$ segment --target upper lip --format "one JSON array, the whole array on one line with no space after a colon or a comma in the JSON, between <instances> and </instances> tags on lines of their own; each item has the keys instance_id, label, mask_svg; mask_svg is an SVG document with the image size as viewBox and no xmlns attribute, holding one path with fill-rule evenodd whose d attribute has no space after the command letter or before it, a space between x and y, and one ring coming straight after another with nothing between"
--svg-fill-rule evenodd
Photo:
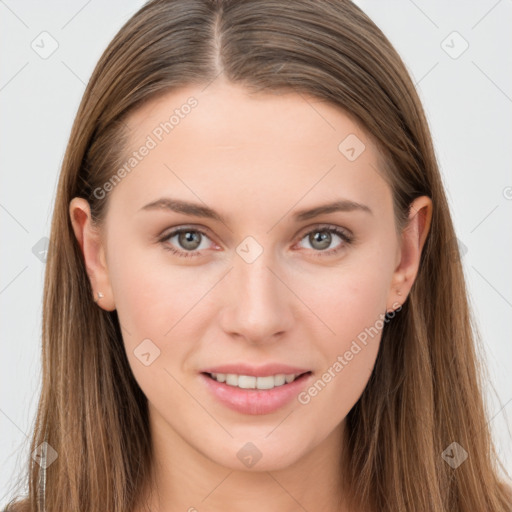
<instances>
[{"instance_id":1,"label":"upper lip","mask_svg":"<svg viewBox=\"0 0 512 512\"><path fill-rule=\"evenodd\" d=\"M201 371L204 373L214 373L233 374L253 376L260 376L262 377L280 374L301 374L309 372L311 370L283 364L275 363L266 364L261 366L254 366L243 363L236 364L225 364L207 368Z\"/></svg>"}]
</instances>

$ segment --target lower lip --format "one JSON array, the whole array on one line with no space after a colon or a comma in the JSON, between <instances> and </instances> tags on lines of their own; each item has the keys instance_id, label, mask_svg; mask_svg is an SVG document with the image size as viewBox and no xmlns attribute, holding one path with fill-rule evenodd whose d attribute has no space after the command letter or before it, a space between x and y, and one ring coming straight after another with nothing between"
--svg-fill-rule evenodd
<instances>
[{"instance_id":1,"label":"lower lip","mask_svg":"<svg viewBox=\"0 0 512 512\"><path fill-rule=\"evenodd\" d=\"M295 398L310 380L313 373L304 374L292 382L268 390L248 389L244 389L228 385L217 381L203 373L200 376L207 387L215 396L219 401L229 408L243 414L258 415L269 414L276 411L287 404Z\"/></svg>"}]
</instances>

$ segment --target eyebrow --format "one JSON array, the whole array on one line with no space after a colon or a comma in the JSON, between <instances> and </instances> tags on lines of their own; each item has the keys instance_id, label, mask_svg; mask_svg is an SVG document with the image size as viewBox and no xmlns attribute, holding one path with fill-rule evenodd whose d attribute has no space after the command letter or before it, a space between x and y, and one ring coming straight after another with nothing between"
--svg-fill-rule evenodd
<instances>
[{"instance_id":1,"label":"eyebrow","mask_svg":"<svg viewBox=\"0 0 512 512\"><path fill-rule=\"evenodd\" d=\"M198 217L209 218L220 222L226 224L226 219L220 214L211 208L199 204L173 198L160 198L142 207L140 210L147 211L159 209L163 209ZM300 210L294 213L293 218L297 221L301 221L308 220L323 214L327 214L337 212L346 212L359 211L368 213L373 215L372 210L366 205L347 199L341 199L330 203L318 206L313 208Z\"/></svg>"}]
</instances>

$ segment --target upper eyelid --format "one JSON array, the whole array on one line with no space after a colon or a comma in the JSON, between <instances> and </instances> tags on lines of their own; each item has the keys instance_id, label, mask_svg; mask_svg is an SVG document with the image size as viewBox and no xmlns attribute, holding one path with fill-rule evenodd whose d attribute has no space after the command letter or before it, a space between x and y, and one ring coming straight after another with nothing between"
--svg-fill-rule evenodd
<instances>
[{"instance_id":1,"label":"upper eyelid","mask_svg":"<svg viewBox=\"0 0 512 512\"><path fill-rule=\"evenodd\" d=\"M210 237L211 232L209 229L197 226L191 225L180 225L164 230L161 235L158 236L159 239L166 238L166 239L179 233L187 230L192 231L196 231Z\"/></svg>"},{"instance_id":2,"label":"upper eyelid","mask_svg":"<svg viewBox=\"0 0 512 512\"><path fill-rule=\"evenodd\" d=\"M319 223L312 226L305 227L301 230L297 236L300 234L307 234L313 231L334 230L338 230L344 232L348 236L353 237L352 233L349 229L342 226L326 223Z\"/></svg>"}]
</instances>

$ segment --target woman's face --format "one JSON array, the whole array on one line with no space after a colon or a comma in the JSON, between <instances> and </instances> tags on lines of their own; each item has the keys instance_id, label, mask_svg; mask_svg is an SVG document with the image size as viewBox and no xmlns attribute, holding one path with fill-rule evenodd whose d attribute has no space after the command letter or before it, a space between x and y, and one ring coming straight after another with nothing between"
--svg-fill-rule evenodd
<instances>
[{"instance_id":1,"label":"woman's face","mask_svg":"<svg viewBox=\"0 0 512 512\"><path fill-rule=\"evenodd\" d=\"M312 97L297 94L249 96L244 88L217 82L207 87L191 87L167 94L143 106L129 118L130 146L123 171L94 194L109 203L97 261L89 260L93 288L105 294L98 304L106 309L117 309L127 355L135 378L148 399L153 434L161 439L178 439L215 463L234 468L274 469L289 466L323 443L341 438L345 418L364 390L376 360L385 313L400 306L412 285L418 253L414 247L401 267L405 251L395 230L391 191L378 172L378 153L360 127L336 107ZM216 382L204 372L227 374L227 382ZM307 373L289 384L283 375Z\"/></svg>"}]
</instances>

